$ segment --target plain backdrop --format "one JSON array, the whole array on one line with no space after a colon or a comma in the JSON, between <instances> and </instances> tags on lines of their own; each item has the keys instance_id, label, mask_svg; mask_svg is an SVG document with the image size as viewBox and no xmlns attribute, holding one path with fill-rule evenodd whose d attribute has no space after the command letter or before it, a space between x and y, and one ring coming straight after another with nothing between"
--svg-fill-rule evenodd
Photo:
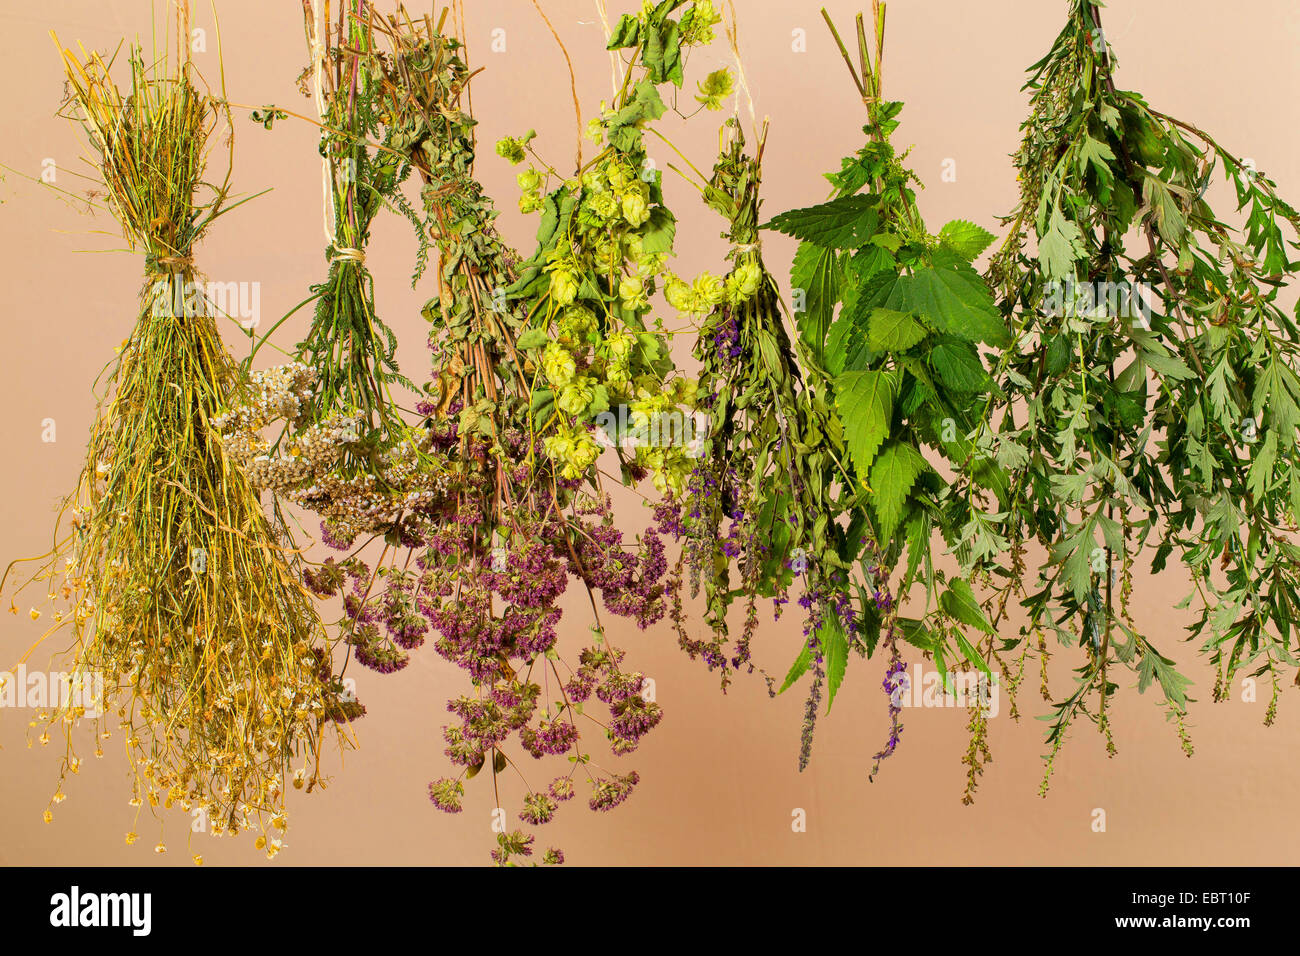
<instances>
[{"instance_id":1,"label":"plain backdrop","mask_svg":"<svg viewBox=\"0 0 1300 956\"><path fill-rule=\"evenodd\" d=\"M630 664L654 678L665 721L624 764L642 774L637 795L612 814L591 814L576 800L537 836L580 864L1283 864L1300 860L1300 834L1294 826L1300 693L1289 687L1274 728L1261 727L1269 688L1254 702L1210 703L1213 674L1181 640L1187 577L1177 566L1137 579L1134 610L1154 642L1193 678L1195 758L1186 758L1152 691L1141 697L1125 672L1114 711L1115 758L1090 724L1077 727L1062 751L1049 797L1039 799L1045 706L1030 675L1014 722L1005 699L990 732L994 757L973 807L961 805L967 715L959 709L909 709L902 744L873 785L866 774L887 730L882 661L853 659L832 713L821 720L810 769L795 770L803 699L797 690L772 701L757 674L719 694L716 677L682 656L669 629L613 626ZM111 51L122 36L149 36L153 6L146 0L0 2L0 162L14 169L0 184L0 274L5 297L0 400L0 560L37 554L48 548L55 506L75 485L94 406L91 383L132 327L141 280L140 259L124 252L113 221L28 182L53 158L63 189L91 190L77 132L56 116L64 83L50 28L66 42ZM927 185L919 200L932 228L959 216L994 230L1017 196L1011 160L1026 107L1022 70L1045 53L1064 22L1065 0L894 0L890 4L885 94L907 102L896 141ZM468 684L427 646L403 673L385 678L353 667L371 714L357 726L361 748L340 761L328 790L294 799L284 862L300 864L478 864L488 860L492 795L487 774L470 783L464 814L447 817L430 806L424 787L448 770L440 742L446 702ZM1283 196L1300 196L1300 141L1294 119L1300 72L1294 61L1300 17L1292 0L1112 0L1105 14L1123 88L1140 90L1158 108L1200 125L1278 181ZM742 51L756 110L772 119L765 174L768 213L821 201L827 192L820 176L861 145L862 108L814 3L739 0ZM165 815L168 855L152 853L159 824L134 817L120 744L70 782L51 826L40 821L58 773L56 747L29 746L28 711L0 710L0 864L188 864L185 815ZM220 221L197 252L200 266L214 280L260 282L263 327L300 301L325 274L316 134L290 119L268 133L243 116L237 127L236 189L273 191ZM499 136L537 129L536 147L558 167L571 163L576 133L565 58L528 0L473 0L467 15L475 111L481 123L480 177L501 209L505 236L527 255L536 225L516 212L514 171L490 149ZM300 4L291 0L217 0L230 99L251 108L274 102L310 113L294 82L306 62ZM415 246L409 225L392 216L378 222L369 256L382 317L400 334L403 369L421 381L428 367L421 307L432 285L410 286ZM546 0L543 5L572 56L585 120L610 96L610 67L594 0ZM722 222L671 172L667 192L680 218L680 272L723 269ZM796 613L775 625L765 613L755 657L769 672L784 674L802 639ZM711 166L721 114L703 114L686 123L665 120L670 136L702 169ZM250 841L194 835L191 846L211 863L259 863ZM24 615L0 617L0 670L22 654L41 629ZM691 57L686 107L696 79L730 60L720 36L714 48ZM215 80L217 60L211 10L198 3L195 24L210 32L196 63ZM572 649L588 626L576 591L570 594L565 647ZM770 267L784 279L793 248L778 237L765 245ZM1052 661L1056 693L1071 688L1071 651ZM829 9L843 29L857 9L850 0L830 0ZM620 498L630 529L646 520L635 498ZM276 339L289 348L305 327L300 315ZM518 807L518 791L503 777L505 807ZM42 421L55 419L57 441L42 442ZM806 811L807 832L792 831L792 813ZM226 335L235 355L247 354L247 339ZM652 140L660 168L675 158ZM632 5L610 0L611 18Z\"/></svg>"}]
</instances>

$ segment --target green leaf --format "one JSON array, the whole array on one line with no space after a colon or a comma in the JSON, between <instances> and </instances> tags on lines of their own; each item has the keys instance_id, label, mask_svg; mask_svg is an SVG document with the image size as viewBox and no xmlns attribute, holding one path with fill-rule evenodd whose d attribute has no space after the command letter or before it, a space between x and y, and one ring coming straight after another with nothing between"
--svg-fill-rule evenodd
<instances>
[{"instance_id":1,"label":"green leaf","mask_svg":"<svg viewBox=\"0 0 1300 956\"><path fill-rule=\"evenodd\" d=\"M995 240L994 235L976 224L962 220L955 220L944 225L938 234L943 245L971 263L980 256Z\"/></svg>"},{"instance_id":2,"label":"green leaf","mask_svg":"<svg viewBox=\"0 0 1300 956\"><path fill-rule=\"evenodd\" d=\"M640 142L642 134L638 124L659 119L667 110L654 83L647 79L640 82L634 89L634 95L627 105L618 111L610 122L608 133L608 141L617 149L624 152L633 152Z\"/></svg>"},{"instance_id":3,"label":"green leaf","mask_svg":"<svg viewBox=\"0 0 1300 956\"><path fill-rule=\"evenodd\" d=\"M1172 245L1178 246L1187 226L1186 216L1180 206L1170 185L1157 177L1148 173L1143 182L1143 197L1154 213L1157 229L1162 237Z\"/></svg>"},{"instance_id":4,"label":"green leaf","mask_svg":"<svg viewBox=\"0 0 1300 956\"><path fill-rule=\"evenodd\" d=\"M996 637L996 632L985 615L968 581L963 578L955 578L949 583L949 587L940 597L940 605L947 614L957 621ZM981 659L982 669L988 669Z\"/></svg>"},{"instance_id":5,"label":"green leaf","mask_svg":"<svg viewBox=\"0 0 1300 956\"><path fill-rule=\"evenodd\" d=\"M821 625L817 631L827 671L828 693L827 710L828 714L845 673L848 653L848 645L847 638L837 614L832 609L824 617Z\"/></svg>"},{"instance_id":6,"label":"green leaf","mask_svg":"<svg viewBox=\"0 0 1300 956\"><path fill-rule=\"evenodd\" d=\"M1277 433L1270 429L1266 434L1250 466L1248 474L1247 489L1257 501L1263 501L1273 481L1278 455L1278 446Z\"/></svg>"},{"instance_id":7,"label":"green leaf","mask_svg":"<svg viewBox=\"0 0 1300 956\"><path fill-rule=\"evenodd\" d=\"M1082 234L1075 222L1067 220L1059 207L1054 208L1046 231L1039 236L1038 258L1047 279L1052 280L1071 279L1075 277L1075 261L1087 257Z\"/></svg>"},{"instance_id":8,"label":"green leaf","mask_svg":"<svg viewBox=\"0 0 1300 956\"><path fill-rule=\"evenodd\" d=\"M544 347L551 339L550 333L546 329L534 327L523 332L516 341L517 348L524 350Z\"/></svg>"},{"instance_id":9,"label":"green leaf","mask_svg":"<svg viewBox=\"0 0 1300 956\"><path fill-rule=\"evenodd\" d=\"M929 357L932 366L946 385L956 392L968 393L985 392L994 384L974 347L968 343L949 338L938 343L930 350Z\"/></svg>"},{"instance_id":10,"label":"green leaf","mask_svg":"<svg viewBox=\"0 0 1300 956\"><path fill-rule=\"evenodd\" d=\"M1153 677L1158 680L1167 700L1174 703L1181 709L1186 708L1186 688L1192 684L1190 680L1177 671L1173 661L1164 657L1153 647L1148 642L1144 647L1138 670L1138 693L1143 693L1151 684Z\"/></svg>"},{"instance_id":11,"label":"green leaf","mask_svg":"<svg viewBox=\"0 0 1300 956\"><path fill-rule=\"evenodd\" d=\"M1083 171L1085 166L1090 163L1096 167L1099 175L1105 177L1110 175L1110 164L1117 160L1113 150L1105 143L1090 136L1086 136L1079 150L1077 160L1079 170Z\"/></svg>"},{"instance_id":12,"label":"green leaf","mask_svg":"<svg viewBox=\"0 0 1300 956\"><path fill-rule=\"evenodd\" d=\"M959 630L954 635L956 643L968 661L978 669L991 677L991 672L988 664L979 652Z\"/></svg>"},{"instance_id":13,"label":"green leaf","mask_svg":"<svg viewBox=\"0 0 1300 956\"><path fill-rule=\"evenodd\" d=\"M1142 352L1142 358L1146 365L1162 376L1180 381L1193 378L1194 374L1182 359L1170 353L1163 351L1163 347L1153 342L1151 348L1145 348Z\"/></svg>"},{"instance_id":14,"label":"green leaf","mask_svg":"<svg viewBox=\"0 0 1300 956\"><path fill-rule=\"evenodd\" d=\"M825 361L826 370L833 376L839 376L847 370L861 370L864 366L858 362L864 349L864 336L861 329L846 316L841 315L832 325L827 339Z\"/></svg>"},{"instance_id":15,"label":"green leaf","mask_svg":"<svg viewBox=\"0 0 1300 956\"><path fill-rule=\"evenodd\" d=\"M1002 347L1010 344L1011 336L987 286L975 269L948 253L948 261L938 261L935 265L918 268L912 276L893 276L877 279L862 295L857 311L860 315L867 309L882 308L915 313L939 331L965 339Z\"/></svg>"},{"instance_id":16,"label":"green leaf","mask_svg":"<svg viewBox=\"0 0 1300 956\"><path fill-rule=\"evenodd\" d=\"M777 216L764 226L801 240L814 243L829 249L855 249L865 244L879 225L878 197L869 194L843 197L817 206L788 211Z\"/></svg>"},{"instance_id":17,"label":"green leaf","mask_svg":"<svg viewBox=\"0 0 1300 956\"><path fill-rule=\"evenodd\" d=\"M875 309L869 314L867 326L867 344L874 352L904 352L928 336L928 331L908 313L890 309Z\"/></svg>"},{"instance_id":18,"label":"green leaf","mask_svg":"<svg viewBox=\"0 0 1300 956\"><path fill-rule=\"evenodd\" d=\"M835 251L806 241L798 246L791 272L791 288L803 291L803 310L795 314L795 321L801 336L815 359L823 362L827 335L838 297L840 284Z\"/></svg>"},{"instance_id":19,"label":"green leaf","mask_svg":"<svg viewBox=\"0 0 1300 956\"><path fill-rule=\"evenodd\" d=\"M869 475L877 452L889 432L898 381L893 373L882 371L855 371L842 374L834 382L836 404L845 428L846 442L850 456L859 476Z\"/></svg>"},{"instance_id":20,"label":"green leaf","mask_svg":"<svg viewBox=\"0 0 1300 956\"><path fill-rule=\"evenodd\" d=\"M624 14L612 34L607 47L608 51L634 47L639 43L640 27L638 16L631 14Z\"/></svg>"},{"instance_id":21,"label":"green leaf","mask_svg":"<svg viewBox=\"0 0 1300 956\"><path fill-rule=\"evenodd\" d=\"M802 649L789 670L785 679L778 692L782 693L790 687L809 670L812 660L811 651L806 642Z\"/></svg>"},{"instance_id":22,"label":"green leaf","mask_svg":"<svg viewBox=\"0 0 1300 956\"><path fill-rule=\"evenodd\" d=\"M928 466L921 454L910 444L895 440L887 444L876 458L870 474L870 480L875 508L879 521L877 531L882 544L891 540L901 518L907 497L919 476Z\"/></svg>"},{"instance_id":23,"label":"green leaf","mask_svg":"<svg viewBox=\"0 0 1300 956\"><path fill-rule=\"evenodd\" d=\"M934 652L934 639L922 621L914 619L900 618L896 620L901 636L910 644L926 652Z\"/></svg>"},{"instance_id":24,"label":"green leaf","mask_svg":"<svg viewBox=\"0 0 1300 956\"><path fill-rule=\"evenodd\" d=\"M643 227L641 235L642 241L642 249L645 254L667 254L672 252L676 230L676 217L663 205L657 205L651 210L649 218Z\"/></svg>"}]
</instances>

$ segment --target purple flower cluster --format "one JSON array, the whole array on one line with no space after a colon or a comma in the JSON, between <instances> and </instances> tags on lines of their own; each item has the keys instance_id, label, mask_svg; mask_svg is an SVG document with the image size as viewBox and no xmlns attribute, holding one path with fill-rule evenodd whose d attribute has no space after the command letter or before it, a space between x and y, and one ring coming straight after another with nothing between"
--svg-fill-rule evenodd
<instances>
[{"instance_id":1,"label":"purple flower cluster","mask_svg":"<svg viewBox=\"0 0 1300 956\"><path fill-rule=\"evenodd\" d=\"M741 333L739 321L731 309L723 309L718 314L719 318L712 330L712 341L715 355L719 361L721 368L726 369L734 365L744 352L741 342Z\"/></svg>"},{"instance_id":2,"label":"purple flower cluster","mask_svg":"<svg viewBox=\"0 0 1300 956\"><path fill-rule=\"evenodd\" d=\"M881 628L882 644L889 648L889 661L882 684L889 701L889 731L886 744L875 756L870 778L874 779L882 761L893 755L900 741L903 728L901 720L902 709L897 692L907 668L898 646L897 606L889 584L889 575L882 553L874 541L863 541L867 554L864 562L873 592L873 601L882 618Z\"/></svg>"},{"instance_id":3,"label":"purple flower cluster","mask_svg":"<svg viewBox=\"0 0 1300 956\"><path fill-rule=\"evenodd\" d=\"M636 771L632 771L625 775L615 775L607 780L603 780L596 784L589 802L590 809L594 811L608 811L625 801L639 782L639 776Z\"/></svg>"}]
</instances>

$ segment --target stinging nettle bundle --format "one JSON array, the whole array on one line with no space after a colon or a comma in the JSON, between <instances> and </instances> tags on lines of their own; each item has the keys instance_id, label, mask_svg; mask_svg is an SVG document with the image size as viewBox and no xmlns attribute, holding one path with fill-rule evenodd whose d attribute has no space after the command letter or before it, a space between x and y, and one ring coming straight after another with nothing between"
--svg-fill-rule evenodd
<instances>
[{"instance_id":1,"label":"stinging nettle bundle","mask_svg":"<svg viewBox=\"0 0 1300 956\"><path fill-rule=\"evenodd\" d=\"M976 601L968 576L945 574L932 559L932 539L937 535L952 547L959 530L948 502L951 490L944 474L970 459L970 432L996 386L986 369L979 345L1003 346L1010 339L987 286L971 264L994 238L985 229L961 220L948 223L935 236L926 229L912 186L917 180L891 142L903 104L881 97L886 4L873 4L875 43L870 45L862 15L856 21L859 62L856 66L830 18L823 12L867 111L866 144L827 177L835 193L827 203L778 215L769 226L801 241L792 268L792 286L807 293L796 320L808 389L825 422L822 440L831 452L816 482L834 490L831 528L841 521L822 564L855 565L854 602L842 609L814 632L786 678L786 688L812 669L801 762L806 763L823 682L833 696L844 675L849 649L866 658L883 651L889 656L882 685L888 699L889 735L875 759L875 768L897 750L902 730L900 695L906 680L901 644L910 644L932 658L947 684L956 664L965 660L988 679L996 632ZM970 471L975 486L999 497L1006 483L997 468L982 461ZM924 610L918 617L901 614L914 586L924 591Z\"/></svg>"},{"instance_id":2,"label":"stinging nettle bundle","mask_svg":"<svg viewBox=\"0 0 1300 956\"><path fill-rule=\"evenodd\" d=\"M229 395L236 371L217 330L215 309L199 290L191 248L226 207L229 181L214 187L204 179L209 140L228 117L223 102L199 90L179 23L177 50L159 58L136 46L128 50L129 86L119 90L110 75L113 61L62 49L74 107L102 175L110 206L132 247L144 252L146 279L137 322L114 364L92 433L78 491L63 505L54 548L35 577L58 602L50 634L69 627L76 639L67 654L77 679L102 688L100 739L110 738L109 723L119 724L135 774L133 805L205 811L213 833L261 828L258 845L274 856L286 826L285 791L320 781L320 758L332 728L364 712L332 675L331 651L309 593L300 584L292 542L279 521L268 518L248 477L224 454L212 422ZM72 729L88 708L75 699L47 719L65 724L68 740L62 774L77 773L81 764Z\"/></svg>"}]
</instances>

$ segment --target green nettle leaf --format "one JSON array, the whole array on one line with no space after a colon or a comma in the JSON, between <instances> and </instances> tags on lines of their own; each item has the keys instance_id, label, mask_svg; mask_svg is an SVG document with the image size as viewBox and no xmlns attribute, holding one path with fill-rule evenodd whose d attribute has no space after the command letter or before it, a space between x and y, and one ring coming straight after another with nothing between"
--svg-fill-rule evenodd
<instances>
[{"instance_id":1,"label":"green nettle leaf","mask_svg":"<svg viewBox=\"0 0 1300 956\"><path fill-rule=\"evenodd\" d=\"M858 312L868 308L885 308L917 314L937 330L971 341L1002 347L1010 344L1010 333L983 279L966 262L954 261L918 268L913 275L884 277L863 293Z\"/></svg>"},{"instance_id":2,"label":"green nettle leaf","mask_svg":"<svg viewBox=\"0 0 1300 956\"><path fill-rule=\"evenodd\" d=\"M962 220L955 220L944 225L939 233L939 237L945 247L954 252L968 262L973 262L996 240L994 235L976 224Z\"/></svg>"},{"instance_id":3,"label":"green nettle leaf","mask_svg":"<svg viewBox=\"0 0 1300 956\"><path fill-rule=\"evenodd\" d=\"M917 479L929 466L916 448L909 444L899 441L892 441L884 446L877 456L870 472L870 480L873 502L879 522L878 532L882 541L891 540L903 513L906 500Z\"/></svg>"},{"instance_id":4,"label":"green nettle leaf","mask_svg":"<svg viewBox=\"0 0 1300 956\"><path fill-rule=\"evenodd\" d=\"M985 615L969 583L963 578L955 578L949 583L949 587L940 597L940 605L947 614L959 622L979 629L990 635L996 636L996 632ZM987 671L987 666L980 658L981 668Z\"/></svg>"},{"instance_id":5,"label":"green nettle leaf","mask_svg":"<svg viewBox=\"0 0 1300 956\"><path fill-rule=\"evenodd\" d=\"M797 249L791 272L791 289L802 290L803 308L795 313L795 321L801 336L816 359L822 359L824 345L840 292L836 254L835 250L804 241Z\"/></svg>"},{"instance_id":6,"label":"green nettle leaf","mask_svg":"<svg viewBox=\"0 0 1300 956\"><path fill-rule=\"evenodd\" d=\"M904 352L922 340L929 334L927 329L917 321L910 313L889 309L875 309L870 314L867 321L867 344L874 352Z\"/></svg>"},{"instance_id":7,"label":"green nettle leaf","mask_svg":"<svg viewBox=\"0 0 1300 956\"><path fill-rule=\"evenodd\" d=\"M978 669L987 675L991 676L990 668L983 656L978 649L958 630L953 636L964 657Z\"/></svg>"},{"instance_id":8,"label":"green nettle leaf","mask_svg":"<svg viewBox=\"0 0 1300 956\"><path fill-rule=\"evenodd\" d=\"M817 206L789 211L775 217L765 226L798 239L830 249L855 249L863 246L879 226L878 197L871 195L856 195L839 198Z\"/></svg>"},{"instance_id":9,"label":"green nettle leaf","mask_svg":"<svg viewBox=\"0 0 1300 956\"><path fill-rule=\"evenodd\" d=\"M1077 225L1066 218L1059 206L1054 208L1046 232L1039 237L1038 260L1047 279L1060 281L1075 278L1075 262L1087 256L1082 234Z\"/></svg>"},{"instance_id":10,"label":"green nettle leaf","mask_svg":"<svg viewBox=\"0 0 1300 956\"><path fill-rule=\"evenodd\" d=\"M827 711L828 714L845 675L848 653L848 640L838 616L832 611L828 610L823 617L821 625L816 632L819 639L826 667L828 692Z\"/></svg>"},{"instance_id":11,"label":"green nettle leaf","mask_svg":"<svg viewBox=\"0 0 1300 956\"><path fill-rule=\"evenodd\" d=\"M791 666L778 692L782 693L795 684L810 668L812 661L812 654L809 646L805 643L801 651Z\"/></svg>"},{"instance_id":12,"label":"green nettle leaf","mask_svg":"<svg viewBox=\"0 0 1300 956\"><path fill-rule=\"evenodd\" d=\"M897 387L897 375L884 371L855 371L844 373L836 379L834 385L836 404L844 424L846 441L851 459L859 475L869 475L878 450L889 433ZM872 485L876 480L872 474Z\"/></svg>"},{"instance_id":13,"label":"green nettle leaf","mask_svg":"<svg viewBox=\"0 0 1300 956\"><path fill-rule=\"evenodd\" d=\"M935 345L930 351L930 363L946 385L954 391L971 393L987 391L993 383L974 347L968 343L953 339L946 339Z\"/></svg>"},{"instance_id":14,"label":"green nettle leaf","mask_svg":"<svg viewBox=\"0 0 1300 956\"><path fill-rule=\"evenodd\" d=\"M831 701L838 694L849 646L870 656L885 651L896 661L898 631L885 625L894 617L876 607L878 578L898 579L900 597L915 583L924 583L933 594L938 578L930 548L936 533L952 546L969 516L970 503L947 497L947 476L972 448L969 436L993 386L976 345L1009 346L1012 336L986 282L971 265L995 240L990 232L964 219L947 223L936 237L928 231L916 203L915 176L891 142L903 104L877 100L870 103L863 147L828 178L838 194L831 202L778 214L765 226L801 241L791 274L796 325L810 366L804 385L817 411L816 429L832 446L818 454L811 438L782 447L783 465L792 465L808 485L830 499L830 506L811 518L814 539L821 540L819 565L862 574L863 580L850 582L860 603L861 629L850 638L838 622L819 627ZM903 638L933 653L941 670L951 622L936 622L939 612L928 606L921 620L900 623ZM981 497L992 487L1001 503L1009 486L989 457L977 464ZM877 764L897 745L897 712L890 710L891 737ZM815 710L809 710L800 762L806 761ZM791 671L787 686L812 666L804 653ZM864 21L859 20L860 46L868 49ZM861 94L864 78L855 73L855 85ZM933 468L925 457L933 450L937 458Z\"/></svg>"},{"instance_id":15,"label":"green nettle leaf","mask_svg":"<svg viewBox=\"0 0 1300 956\"><path fill-rule=\"evenodd\" d=\"M833 323L826 338L825 363L827 371L834 376L838 376L847 370L861 370L862 366L861 361L865 347L865 337L860 327L846 316L842 316Z\"/></svg>"}]
</instances>

